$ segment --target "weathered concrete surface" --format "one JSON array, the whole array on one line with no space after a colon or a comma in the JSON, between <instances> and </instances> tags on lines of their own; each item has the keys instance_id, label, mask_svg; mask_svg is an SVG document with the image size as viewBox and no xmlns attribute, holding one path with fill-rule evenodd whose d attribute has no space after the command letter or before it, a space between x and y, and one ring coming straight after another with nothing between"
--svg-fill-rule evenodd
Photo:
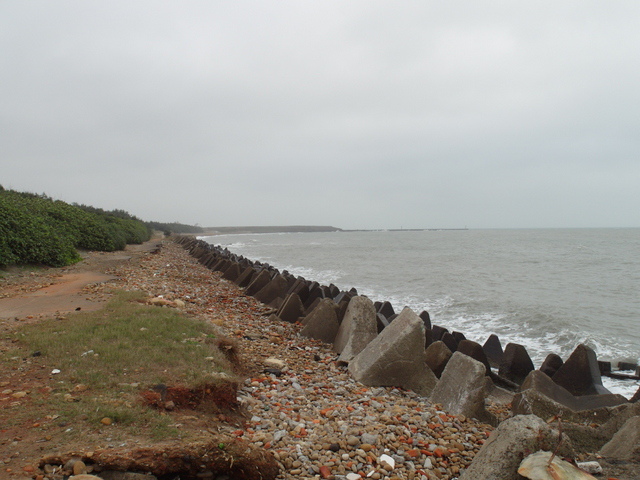
<instances>
[{"instance_id":1,"label":"weathered concrete surface","mask_svg":"<svg viewBox=\"0 0 640 480\"><path fill-rule=\"evenodd\" d=\"M545 420L559 414L562 415L563 420L579 423L595 423L602 424L608 421L616 410L611 408L628 402L623 396L610 394L606 395L593 395L576 397L555 382L540 370L534 370L527 377L523 383L520 390L514 397L512 404L513 414L534 414Z\"/></svg>"},{"instance_id":2,"label":"weathered concrete surface","mask_svg":"<svg viewBox=\"0 0 640 480\"><path fill-rule=\"evenodd\" d=\"M640 416L636 416L629 419L624 425L600 451L601 455L605 457L617 460L627 461L640 462Z\"/></svg>"},{"instance_id":3,"label":"weathered concrete surface","mask_svg":"<svg viewBox=\"0 0 640 480\"><path fill-rule=\"evenodd\" d=\"M439 340L430 344L427 348L425 354L425 360L427 365L434 373L439 379L452 355L451 351L445 344L445 343Z\"/></svg>"},{"instance_id":4,"label":"weathered concrete surface","mask_svg":"<svg viewBox=\"0 0 640 480\"><path fill-rule=\"evenodd\" d=\"M295 323L303 314L304 307L300 298L297 294L293 293L287 296L284 301L277 314L282 320L291 323Z\"/></svg>"},{"instance_id":5,"label":"weathered concrete surface","mask_svg":"<svg viewBox=\"0 0 640 480\"><path fill-rule=\"evenodd\" d=\"M518 384L521 384L527 376L534 368L533 362L531 360L525 347L519 344L509 343L505 348L502 362L500 365L498 375Z\"/></svg>"},{"instance_id":6,"label":"weathered concrete surface","mask_svg":"<svg viewBox=\"0 0 640 480\"><path fill-rule=\"evenodd\" d=\"M338 361L343 362L349 362L367 346L377 335L377 321L375 309L373 303L369 298L362 296L357 296L350 301L334 342L334 351L340 354Z\"/></svg>"},{"instance_id":7,"label":"weathered concrete surface","mask_svg":"<svg viewBox=\"0 0 640 480\"><path fill-rule=\"evenodd\" d=\"M469 467L460 475L460 480L518 480L523 478L516 472L523 458L530 453L540 450L554 451L558 444L559 432L534 415L519 415L503 422L492 433L480 450ZM562 456L574 457L574 451L570 439L564 435L558 454Z\"/></svg>"},{"instance_id":8,"label":"weathered concrete surface","mask_svg":"<svg viewBox=\"0 0 640 480\"><path fill-rule=\"evenodd\" d=\"M611 394L602 384L601 376L595 352L590 348L585 345L580 344L553 376L553 381L566 389L572 394L576 396L584 395Z\"/></svg>"},{"instance_id":9,"label":"weathered concrete surface","mask_svg":"<svg viewBox=\"0 0 640 480\"><path fill-rule=\"evenodd\" d=\"M420 395L427 396L431 393L437 382L437 378L427 366L425 362L424 342L425 330L423 321L410 308L405 308L396 319L392 322L355 357L349 364L349 370L356 380L368 386L394 386L412 390Z\"/></svg>"},{"instance_id":10,"label":"weathered concrete surface","mask_svg":"<svg viewBox=\"0 0 640 480\"><path fill-rule=\"evenodd\" d=\"M432 403L441 404L445 410L451 413L469 416L488 423L495 424L495 419L485 408L485 399L487 395L487 383L485 379L486 370L483 364L466 355L456 351L447 364L438 383L433 391L431 398Z\"/></svg>"},{"instance_id":11,"label":"weathered concrete surface","mask_svg":"<svg viewBox=\"0 0 640 480\"><path fill-rule=\"evenodd\" d=\"M275 299L284 297L289 287L287 279L282 275L276 275L271 281L256 293L253 295L255 299L265 304L269 304L275 300Z\"/></svg>"},{"instance_id":12,"label":"weathered concrete surface","mask_svg":"<svg viewBox=\"0 0 640 480\"><path fill-rule=\"evenodd\" d=\"M303 336L320 340L326 343L333 343L339 329L340 325L338 321L337 310L337 305L330 299L322 299L316 308L310 314L305 317L302 322L304 326L300 333Z\"/></svg>"}]
</instances>

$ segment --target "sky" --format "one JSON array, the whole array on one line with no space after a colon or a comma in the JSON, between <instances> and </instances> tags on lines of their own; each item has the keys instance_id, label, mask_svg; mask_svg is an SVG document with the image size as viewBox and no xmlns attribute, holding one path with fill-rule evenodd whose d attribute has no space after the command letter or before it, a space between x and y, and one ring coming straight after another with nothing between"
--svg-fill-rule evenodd
<instances>
[{"instance_id":1,"label":"sky","mask_svg":"<svg viewBox=\"0 0 640 480\"><path fill-rule=\"evenodd\" d=\"M330 225L347 229L412 228L489 228L640 227L640 1L561 1L304 1L190 1L68 1L0 1L0 185L16 190L43 193L61 200L110 209L123 209L145 220L216 226L269 225Z\"/></svg>"}]
</instances>

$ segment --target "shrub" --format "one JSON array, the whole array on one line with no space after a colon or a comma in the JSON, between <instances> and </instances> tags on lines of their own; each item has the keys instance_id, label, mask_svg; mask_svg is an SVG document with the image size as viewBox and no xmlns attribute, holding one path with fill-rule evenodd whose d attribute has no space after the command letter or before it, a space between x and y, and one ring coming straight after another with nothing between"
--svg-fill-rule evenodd
<instances>
[{"instance_id":1,"label":"shrub","mask_svg":"<svg viewBox=\"0 0 640 480\"><path fill-rule=\"evenodd\" d=\"M81 259L76 249L111 251L125 248L127 244L144 242L150 238L150 229L141 221L123 211L106 212L100 209L71 205L44 195L11 191L2 189L0 193L0 266L32 263L59 266L68 265Z\"/></svg>"}]
</instances>

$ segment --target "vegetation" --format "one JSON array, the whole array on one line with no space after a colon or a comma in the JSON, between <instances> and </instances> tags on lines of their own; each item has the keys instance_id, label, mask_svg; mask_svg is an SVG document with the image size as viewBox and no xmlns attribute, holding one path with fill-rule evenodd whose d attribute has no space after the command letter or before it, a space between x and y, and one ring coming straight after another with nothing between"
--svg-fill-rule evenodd
<instances>
[{"instance_id":1,"label":"vegetation","mask_svg":"<svg viewBox=\"0 0 640 480\"><path fill-rule=\"evenodd\" d=\"M19 264L43 264L57 267L71 264L80 260L77 249L105 251L121 250L128 244L139 244L149 239L151 235L151 229L140 220L121 210L106 211L92 207L69 204L59 200L54 200L48 196L9 190L0 187L0 266Z\"/></svg>"},{"instance_id":2,"label":"vegetation","mask_svg":"<svg viewBox=\"0 0 640 480\"><path fill-rule=\"evenodd\" d=\"M165 235L168 235L172 233L182 234L197 233L203 233L204 229L198 226L189 225L183 224L176 222L169 223L155 222L145 222L150 228L164 232Z\"/></svg>"},{"instance_id":3,"label":"vegetation","mask_svg":"<svg viewBox=\"0 0 640 480\"><path fill-rule=\"evenodd\" d=\"M233 366L219 349L212 324L189 317L174 309L156 307L139 304L143 296L140 292L119 292L103 310L76 314L64 320L52 319L21 327L14 335L14 349L0 354L0 361L13 362L34 357L34 352L38 352L36 361L46 366L44 370L59 369L53 391L31 391L30 398L34 405L41 405L43 417L45 413L58 416L58 423L75 423L77 428L81 419L90 428L100 427L105 416L125 432L137 434L145 431L155 438L178 435L177 431L169 427L169 417L156 410L146 406L140 400L140 392L159 384L180 385L191 388L220 382L220 372L235 378L231 372ZM16 418L10 421L19 422L25 419Z\"/></svg>"}]
</instances>

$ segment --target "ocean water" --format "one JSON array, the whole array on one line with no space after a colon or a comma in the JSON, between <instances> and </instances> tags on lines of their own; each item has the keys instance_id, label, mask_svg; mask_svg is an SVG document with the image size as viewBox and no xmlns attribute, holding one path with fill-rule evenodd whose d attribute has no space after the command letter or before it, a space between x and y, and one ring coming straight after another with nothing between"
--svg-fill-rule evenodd
<instances>
[{"instance_id":1,"label":"ocean water","mask_svg":"<svg viewBox=\"0 0 640 480\"><path fill-rule=\"evenodd\" d=\"M556 353L565 359L582 342L595 350L600 360L638 362L640 358L640 229L523 229L519 230L457 230L348 232L229 235L202 238L208 242L226 247L231 251L324 284L333 283L345 291L353 287L373 300L390 301L397 313L406 305L418 313L425 309L430 313L433 323L464 333L467 338L482 344L491 333L498 334L503 346L512 341L525 345L537 368L549 353ZM629 398L636 392L640 382L602 378L606 387Z\"/></svg>"}]
</instances>

